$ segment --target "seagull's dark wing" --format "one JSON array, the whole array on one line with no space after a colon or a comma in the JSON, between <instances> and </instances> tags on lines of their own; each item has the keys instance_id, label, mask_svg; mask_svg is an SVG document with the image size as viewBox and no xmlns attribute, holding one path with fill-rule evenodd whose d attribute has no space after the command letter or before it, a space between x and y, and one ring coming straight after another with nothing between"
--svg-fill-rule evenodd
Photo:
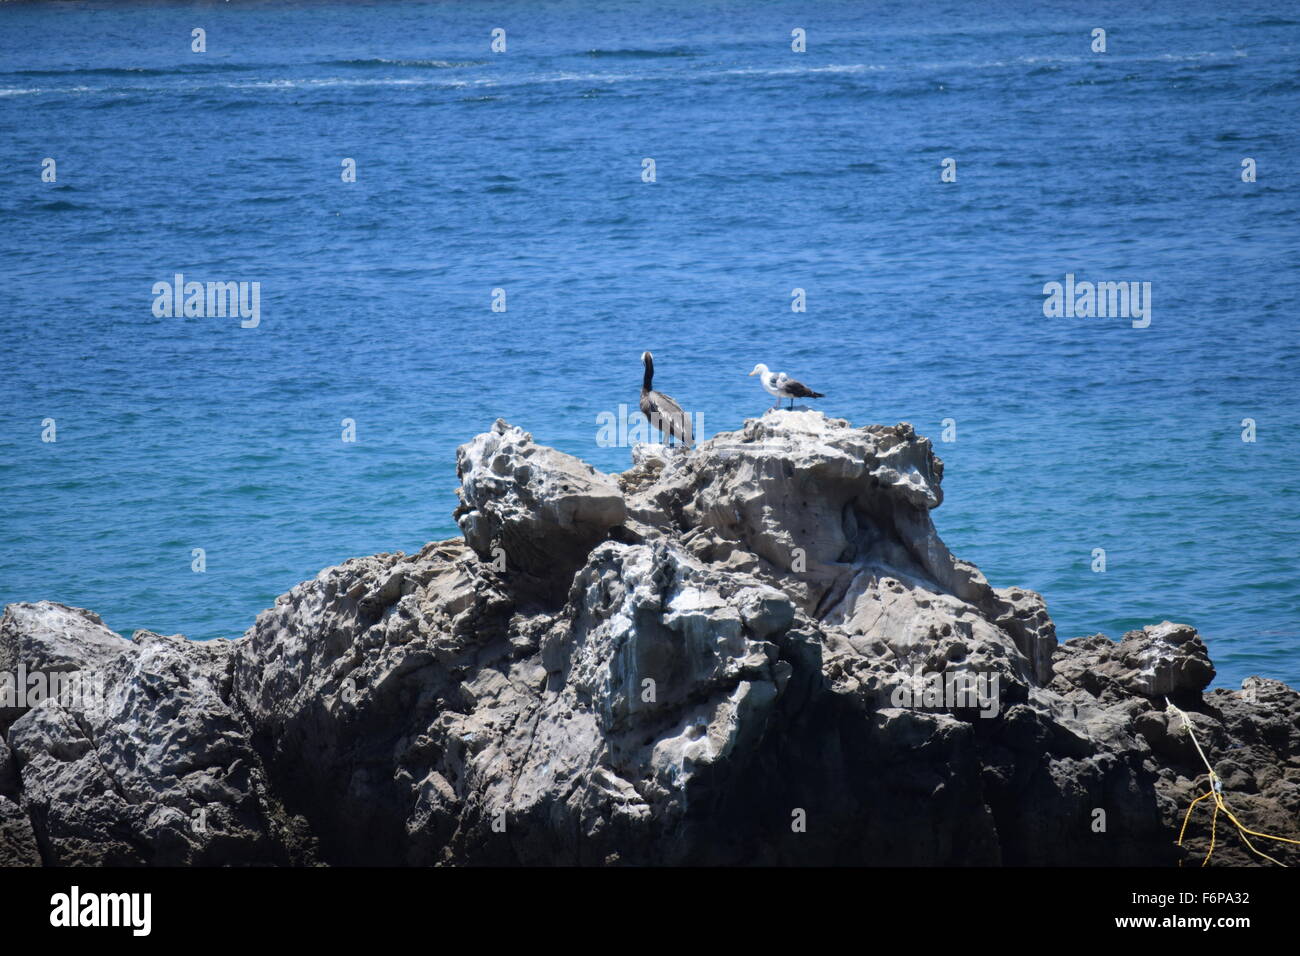
<instances>
[{"instance_id":1,"label":"seagull's dark wing","mask_svg":"<svg viewBox=\"0 0 1300 956\"><path fill-rule=\"evenodd\" d=\"M797 380L787 378L781 383L783 389L789 396L796 397L817 398L824 397L822 393L815 392Z\"/></svg>"}]
</instances>

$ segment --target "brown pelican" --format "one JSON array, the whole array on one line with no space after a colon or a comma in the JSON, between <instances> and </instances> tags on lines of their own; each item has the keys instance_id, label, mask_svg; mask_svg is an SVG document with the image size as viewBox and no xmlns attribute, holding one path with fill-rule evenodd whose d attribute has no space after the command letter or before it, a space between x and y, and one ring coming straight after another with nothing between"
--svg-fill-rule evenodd
<instances>
[{"instance_id":1,"label":"brown pelican","mask_svg":"<svg viewBox=\"0 0 1300 956\"><path fill-rule=\"evenodd\" d=\"M800 382L791 378L785 372L777 373L771 372L765 364L760 363L749 373L750 377L756 374L760 375L760 381L765 390L777 397L777 402L773 407L777 407L783 398L789 398L793 409L795 398L817 398L824 397L823 393L815 392Z\"/></svg>"},{"instance_id":2,"label":"brown pelican","mask_svg":"<svg viewBox=\"0 0 1300 956\"><path fill-rule=\"evenodd\" d=\"M687 448L692 445L692 430L690 418L672 398L651 388L654 370L652 354L647 350L641 357L645 368L639 408L649 421L652 427L660 431L665 441L671 446L673 437L679 438Z\"/></svg>"}]
</instances>

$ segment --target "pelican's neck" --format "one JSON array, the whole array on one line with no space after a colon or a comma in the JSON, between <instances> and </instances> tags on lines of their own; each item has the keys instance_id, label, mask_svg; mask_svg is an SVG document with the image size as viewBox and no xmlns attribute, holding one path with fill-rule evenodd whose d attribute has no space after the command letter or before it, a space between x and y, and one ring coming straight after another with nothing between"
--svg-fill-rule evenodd
<instances>
[{"instance_id":1,"label":"pelican's neck","mask_svg":"<svg viewBox=\"0 0 1300 956\"><path fill-rule=\"evenodd\" d=\"M645 369L644 373L642 391L647 392L652 391L653 365L653 359L648 357L644 361Z\"/></svg>"}]
</instances>

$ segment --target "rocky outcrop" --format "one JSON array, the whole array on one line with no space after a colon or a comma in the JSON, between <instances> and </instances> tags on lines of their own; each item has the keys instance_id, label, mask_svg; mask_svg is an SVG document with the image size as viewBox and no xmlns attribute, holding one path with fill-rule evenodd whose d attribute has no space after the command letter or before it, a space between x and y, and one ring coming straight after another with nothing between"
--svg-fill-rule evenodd
<instances>
[{"instance_id":1,"label":"rocky outcrop","mask_svg":"<svg viewBox=\"0 0 1300 956\"><path fill-rule=\"evenodd\" d=\"M107 629L95 614L46 602L37 605L9 605L0 626L0 658L22 667L26 674L60 674L65 680L57 691L52 683L5 725L6 753L0 756L0 794L9 780L9 795L21 805L41 860L50 865L217 865L229 862L255 864L293 861L262 768L252 748L250 727L230 703L230 641L196 642L139 631L129 643ZM0 832L9 829L0 806ZM21 842L23 827L16 823L15 838Z\"/></svg>"},{"instance_id":2,"label":"rocky outcrop","mask_svg":"<svg viewBox=\"0 0 1300 956\"><path fill-rule=\"evenodd\" d=\"M615 480L574 457L533 443L531 435L498 419L491 430L457 450L460 504L454 515L468 545L485 562L498 564L507 557L515 573L515 591L529 584L542 586L542 596L562 593L573 573L583 564L591 548L625 520L627 506Z\"/></svg>"},{"instance_id":3,"label":"rocky outcrop","mask_svg":"<svg viewBox=\"0 0 1300 956\"><path fill-rule=\"evenodd\" d=\"M1251 830L1300 840L1300 695L1281 682L1255 677L1245 679L1239 692L1223 689L1202 693L1215 675L1205 645L1192 627L1165 622L1127 633L1117 645L1101 634L1067 641L1057 650L1052 688L1074 707L1088 734L1107 751L1130 761L1140 761L1155 774L1155 788L1162 818L1179 830L1191 802L1211 789L1207 772L1194 742L1195 737L1214 766L1230 808ZM1222 865L1248 865L1262 862L1220 815L1211 863ZM1210 849L1214 814L1207 800L1189 817L1185 841L1189 857L1198 864ZM1300 862L1295 846L1253 837L1255 848L1290 866ZM1186 712L1193 727L1189 733L1183 717L1166 705L1170 703Z\"/></svg>"},{"instance_id":4,"label":"rocky outcrop","mask_svg":"<svg viewBox=\"0 0 1300 956\"><path fill-rule=\"evenodd\" d=\"M0 736L0 864L12 866L40 865L41 860L30 818L19 804L20 780L12 754L4 739Z\"/></svg>"},{"instance_id":5,"label":"rocky outcrop","mask_svg":"<svg viewBox=\"0 0 1300 956\"><path fill-rule=\"evenodd\" d=\"M1023 588L997 589L942 544L929 513L942 502L942 463L909 425L856 427L809 411L774 411L688 450L638 445L626 473L607 476L500 421L458 451L461 539L431 543L415 555L379 554L329 568L280 597L239 641L200 643L143 632L124 642L90 613L52 604L10 605L0 626L0 665L88 673L102 679L102 700L25 701L0 713L0 862L159 864L1174 864L1183 810L1208 787L1204 767L1165 698L1189 714L1237 813L1258 829L1296 838L1300 808L1300 695L1272 680L1204 694L1214 670L1194 629L1166 622L1124 636L1058 642L1042 598ZM1213 862L1257 861L1223 832ZM1208 815L1189 827L1190 854L1208 846ZM1293 863L1296 856L1270 842L1267 852Z\"/></svg>"}]
</instances>

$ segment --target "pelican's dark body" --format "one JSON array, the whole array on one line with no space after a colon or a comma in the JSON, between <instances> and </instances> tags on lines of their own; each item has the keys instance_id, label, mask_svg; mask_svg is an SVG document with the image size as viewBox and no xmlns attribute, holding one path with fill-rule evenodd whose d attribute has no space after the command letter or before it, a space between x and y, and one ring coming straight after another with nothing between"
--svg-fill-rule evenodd
<instances>
[{"instance_id":1,"label":"pelican's dark body","mask_svg":"<svg viewBox=\"0 0 1300 956\"><path fill-rule=\"evenodd\" d=\"M653 389L652 384L654 370L652 354L647 351L642 356L645 368L639 408L649 421L652 427L660 431L665 441L670 444L672 439L676 438L689 448L692 444L692 430L690 418L678 404L670 397Z\"/></svg>"}]
</instances>

